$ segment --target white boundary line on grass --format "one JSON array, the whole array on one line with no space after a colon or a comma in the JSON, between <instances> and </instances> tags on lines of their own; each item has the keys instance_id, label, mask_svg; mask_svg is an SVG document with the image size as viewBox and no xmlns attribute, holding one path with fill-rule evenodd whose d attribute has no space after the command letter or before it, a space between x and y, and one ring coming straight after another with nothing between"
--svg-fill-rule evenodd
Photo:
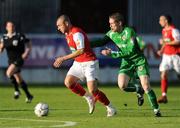
<instances>
[{"instance_id":1,"label":"white boundary line on grass","mask_svg":"<svg viewBox=\"0 0 180 128\"><path fill-rule=\"evenodd\" d=\"M37 126L41 128L47 127L46 128L48 127L51 128L57 128L64 127L73 126L77 124L77 122L68 121L64 121L50 120L45 120L31 119L21 119L7 118L0 118L0 120L7 120L22 121L37 122L43 122L58 123L65 123L63 124L58 125L44 126ZM13 127L2 127L5 128L24 128L24 127L29 128L34 128L31 126L22 126L22 127L20 126L15 126Z\"/></svg>"}]
</instances>

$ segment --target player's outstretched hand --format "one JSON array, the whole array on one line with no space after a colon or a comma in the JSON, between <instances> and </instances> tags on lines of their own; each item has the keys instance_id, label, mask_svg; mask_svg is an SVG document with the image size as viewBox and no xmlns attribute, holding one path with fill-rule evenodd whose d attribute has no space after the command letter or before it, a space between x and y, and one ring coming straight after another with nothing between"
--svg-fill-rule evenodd
<instances>
[{"instance_id":1,"label":"player's outstretched hand","mask_svg":"<svg viewBox=\"0 0 180 128\"><path fill-rule=\"evenodd\" d=\"M106 47L106 49L102 50L101 53L102 54L105 56L106 56L110 55L112 50L111 49Z\"/></svg>"},{"instance_id":2,"label":"player's outstretched hand","mask_svg":"<svg viewBox=\"0 0 180 128\"><path fill-rule=\"evenodd\" d=\"M64 60L63 57L57 57L54 62L53 65L53 67L58 68L60 67Z\"/></svg>"}]
</instances>

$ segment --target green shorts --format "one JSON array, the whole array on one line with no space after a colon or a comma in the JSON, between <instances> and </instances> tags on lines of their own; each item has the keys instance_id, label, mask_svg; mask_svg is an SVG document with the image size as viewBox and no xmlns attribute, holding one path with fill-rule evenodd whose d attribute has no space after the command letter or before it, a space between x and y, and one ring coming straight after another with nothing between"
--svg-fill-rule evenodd
<instances>
[{"instance_id":1,"label":"green shorts","mask_svg":"<svg viewBox=\"0 0 180 128\"><path fill-rule=\"evenodd\" d=\"M129 76L130 78L134 77L135 73L136 75L137 73L138 77L144 75L148 75L149 77L149 68L147 60L144 56L139 56L141 57L138 57L132 60L124 59L123 58L120 66L119 73L120 74L125 74Z\"/></svg>"}]
</instances>

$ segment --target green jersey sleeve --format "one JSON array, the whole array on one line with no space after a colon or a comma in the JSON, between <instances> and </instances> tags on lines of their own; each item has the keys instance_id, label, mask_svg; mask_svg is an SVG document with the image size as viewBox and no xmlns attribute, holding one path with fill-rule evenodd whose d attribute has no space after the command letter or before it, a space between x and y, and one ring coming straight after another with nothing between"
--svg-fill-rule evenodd
<instances>
[{"instance_id":1,"label":"green jersey sleeve","mask_svg":"<svg viewBox=\"0 0 180 128\"><path fill-rule=\"evenodd\" d=\"M98 47L99 47L103 46L112 41L109 37L105 35L102 39L98 39L96 40L90 41L90 44L91 48Z\"/></svg>"},{"instance_id":2,"label":"green jersey sleeve","mask_svg":"<svg viewBox=\"0 0 180 128\"><path fill-rule=\"evenodd\" d=\"M143 51L146 46L146 45L142 38L138 36L136 38L138 45L141 51L142 50Z\"/></svg>"}]
</instances>

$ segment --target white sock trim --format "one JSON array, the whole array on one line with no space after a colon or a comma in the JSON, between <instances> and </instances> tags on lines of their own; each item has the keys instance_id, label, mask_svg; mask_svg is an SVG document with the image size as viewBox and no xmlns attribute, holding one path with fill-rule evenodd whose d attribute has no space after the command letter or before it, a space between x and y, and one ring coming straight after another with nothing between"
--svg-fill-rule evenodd
<instances>
[{"instance_id":1,"label":"white sock trim","mask_svg":"<svg viewBox=\"0 0 180 128\"><path fill-rule=\"evenodd\" d=\"M163 91L162 96L166 96L166 93L164 92Z\"/></svg>"},{"instance_id":2,"label":"white sock trim","mask_svg":"<svg viewBox=\"0 0 180 128\"><path fill-rule=\"evenodd\" d=\"M113 107L111 103L110 103L105 107L108 109L114 108Z\"/></svg>"}]
</instances>

